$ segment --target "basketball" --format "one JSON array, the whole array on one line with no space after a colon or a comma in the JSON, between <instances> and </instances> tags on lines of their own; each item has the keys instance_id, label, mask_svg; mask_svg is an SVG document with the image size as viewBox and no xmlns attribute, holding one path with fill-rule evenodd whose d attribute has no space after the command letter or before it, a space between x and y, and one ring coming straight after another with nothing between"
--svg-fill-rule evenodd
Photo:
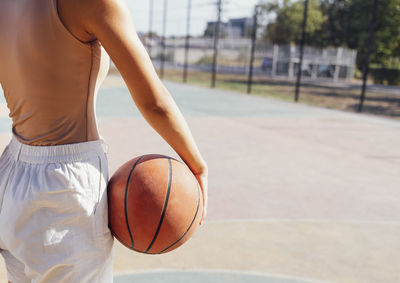
<instances>
[{"instance_id":1,"label":"basketball","mask_svg":"<svg viewBox=\"0 0 400 283\"><path fill-rule=\"evenodd\" d=\"M185 243L192 235L198 226L201 219L203 207L203 200L200 186L196 178L186 164L167 156L153 154L137 157L123 164L111 177L108 184L108 203L109 225L111 231L115 238L128 248L138 252L149 254L162 254L173 250Z\"/></svg>"}]
</instances>

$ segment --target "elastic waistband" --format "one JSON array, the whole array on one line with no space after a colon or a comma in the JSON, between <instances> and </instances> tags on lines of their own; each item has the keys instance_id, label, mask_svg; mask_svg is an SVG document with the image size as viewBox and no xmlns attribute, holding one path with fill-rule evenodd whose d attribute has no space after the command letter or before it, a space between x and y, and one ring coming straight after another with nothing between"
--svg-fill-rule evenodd
<instances>
[{"instance_id":1,"label":"elastic waistband","mask_svg":"<svg viewBox=\"0 0 400 283\"><path fill-rule=\"evenodd\" d=\"M13 134L11 141L7 146L9 154L16 159L14 160L37 164L42 163L67 162L83 161L97 155L107 153L106 145L103 139L92 141L62 145L42 146L34 146L25 144L21 142Z\"/></svg>"}]
</instances>

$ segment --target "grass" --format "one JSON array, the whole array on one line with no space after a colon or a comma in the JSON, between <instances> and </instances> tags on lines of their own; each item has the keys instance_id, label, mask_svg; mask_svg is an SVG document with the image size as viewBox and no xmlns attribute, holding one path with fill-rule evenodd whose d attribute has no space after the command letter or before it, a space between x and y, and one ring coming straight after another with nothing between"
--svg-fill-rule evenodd
<instances>
[{"instance_id":1,"label":"grass","mask_svg":"<svg viewBox=\"0 0 400 283\"><path fill-rule=\"evenodd\" d=\"M360 95L361 91L360 88L348 88L341 86L330 86L318 85L314 83L304 83L301 87L300 102L311 105L328 108L354 112L358 109ZM369 91L366 95L363 112L371 114L385 116L397 119L400 119L400 95L389 94ZM274 98L292 102L294 101L295 82L291 81L269 79L265 78L255 78L252 90L252 95ZM243 93L247 93L247 76L238 75L217 74L216 88ZM188 83L191 84L206 87L211 87L211 74L206 72L190 71L188 77ZM182 82L182 71L178 70L165 70L165 79L176 82Z\"/></svg>"}]
</instances>

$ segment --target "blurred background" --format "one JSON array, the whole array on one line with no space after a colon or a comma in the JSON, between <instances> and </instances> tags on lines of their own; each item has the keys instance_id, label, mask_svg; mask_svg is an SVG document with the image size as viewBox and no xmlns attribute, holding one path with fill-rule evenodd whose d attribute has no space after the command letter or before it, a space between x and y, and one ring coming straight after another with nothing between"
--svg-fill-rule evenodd
<instances>
[{"instance_id":1,"label":"blurred background","mask_svg":"<svg viewBox=\"0 0 400 283\"><path fill-rule=\"evenodd\" d=\"M357 112L363 112L399 118L400 112L400 0L317 0L299 1L279 0L263 1L249 0L245 1L233 0L149 0L147 1L126 1L132 14L138 31L161 77L174 81L213 87L310 104L325 107Z\"/></svg>"},{"instance_id":2,"label":"blurred background","mask_svg":"<svg viewBox=\"0 0 400 283\"><path fill-rule=\"evenodd\" d=\"M209 207L206 225L198 229L191 240L177 250L161 256L151 256L134 253L115 241L115 282L233 283L388 282L400 282L400 125L400 0L282 0L276 1L240 0L125 0L139 34L160 76L181 110L209 167ZM115 66L111 65L110 72L99 92L96 109L100 132L109 145L109 171L111 176L120 165L133 157L148 153L158 153L180 158L145 121L132 101L129 91ZM5 99L0 96L0 148L4 148L11 137L11 124ZM0 283L7 282L4 264L0 258Z\"/></svg>"}]
</instances>

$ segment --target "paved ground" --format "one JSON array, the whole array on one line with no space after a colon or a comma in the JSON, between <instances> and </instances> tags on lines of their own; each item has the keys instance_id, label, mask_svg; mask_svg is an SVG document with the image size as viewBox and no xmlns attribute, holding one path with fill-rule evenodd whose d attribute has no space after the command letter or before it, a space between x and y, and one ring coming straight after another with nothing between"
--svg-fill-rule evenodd
<instances>
[{"instance_id":1,"label":"paved ground","mask_svg":"<svg viewBox=\"0 0 400 283\"><path fill-rule=\"evenodd\" d=\"M155 282L161 278L178 282L183 278L202 278L207 282L238 282L400 282L400 154L400 122L387 119L291 104L269 99L175 84L166 83L182 110L210 167L210 198L208 222L189 242L172 253L160 256L138 255L115 243L115 274L135 274L136 282ZM161 138L141 118L120 78L109 77L99 95L98 110L100 132L109 144L110 174L127 159L144 153L161 153L178 157ZM10 137L6 109L0 106L0 148L4 148ZM4 277L4 269L0 269L0 283ZM120 277L117 282L128 282L125 277ZM245 281L239 279L250 273ZM185 273L175 273L170 271L188 271Z\"/></svg>"}]
</instances>

